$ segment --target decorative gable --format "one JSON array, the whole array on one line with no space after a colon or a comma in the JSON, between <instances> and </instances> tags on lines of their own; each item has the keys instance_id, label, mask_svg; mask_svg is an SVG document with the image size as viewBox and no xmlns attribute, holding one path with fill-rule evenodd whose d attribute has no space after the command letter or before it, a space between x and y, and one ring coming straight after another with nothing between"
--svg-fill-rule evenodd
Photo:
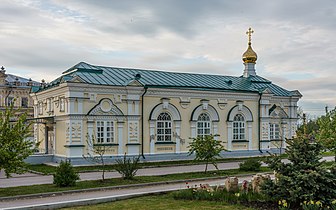
<instances>
[{"instance_id":1,"label":"decorative gable","mask_svg":"<svg viewBox=\"0 0 336 210\"><path fill-rule=\"evenodd\" d=\"M88 115L107 115L122 116L124 115L122 111L116 106L113 103L110 99L106 98L105 98L101 100L100 101L100 102L88 112Z\"/></svg>"}]
</instances>

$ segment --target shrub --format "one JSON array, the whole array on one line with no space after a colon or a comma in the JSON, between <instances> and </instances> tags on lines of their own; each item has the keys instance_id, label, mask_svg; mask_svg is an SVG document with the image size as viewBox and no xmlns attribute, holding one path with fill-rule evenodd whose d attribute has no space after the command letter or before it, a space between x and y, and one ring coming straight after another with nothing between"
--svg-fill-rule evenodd
<instances>
[{"instance_id":1,"label":"shrub","mask_svg":"<svg viewBox=\"0 0 336 210\"><path fill-rule=\"evenodd\" d=\"M66 161L61 161L59 166L56 169L56 171L54 175L53 176L53 183L60 187L62 187L75 186L76 182L76 181L80 179L78 173L74 171L74 170L70 162Z\"/></svg>"},{"instance_id":2,"label":"shrub","mask_svg":"<svg viewBox=\"0 0 336 210\"><path fill-rule=\"evenodd\" d=\"M260 171L261 163L259 160L253 159L249 159L239 164L239 170L244 171Z\"/></svg>"},{"instance_id":3,"label":"shrub","mask_svg":"<svg viewBox=\"0 0 336 210\"><path fill-rule=\"evenodd\" d=\"M242 192L238 191L234 192L228 192L225 188L221 187L210 187L206 185L193 186L189 186L186 182L188 189L180 190L172 193L174 199L187 200L202 200L222 202L231 203L231 204L244 203L260 201L264 201L267 199L262 194L251 192L253 191L246 192Z\"/></svg>"},{"instance_id":4,"label":"shrub","mask_svg":"<svg viewBox=\"0 0 336 210\"><path fill-rule=\"evenodd\" d=\"M132 159L126 157L126 153L125 152L123 159L117 159L116 161L117 163L115 167L115 170L122 175L123 179L127 179L129 180L133 179L137 172L139 168L139 164L140 156L136 157L138 158L133 157Z\"/></svg>"}]
</instances>

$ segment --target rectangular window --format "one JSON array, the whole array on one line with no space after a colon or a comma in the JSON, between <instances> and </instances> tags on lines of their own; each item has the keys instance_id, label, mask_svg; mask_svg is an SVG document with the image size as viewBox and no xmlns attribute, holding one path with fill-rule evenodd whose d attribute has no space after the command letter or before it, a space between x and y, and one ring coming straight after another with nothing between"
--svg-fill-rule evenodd
<instances>
[{"instance_id":1,"label":"rectangular window","mask_svg":"<svg viewBox=\"0 0 336 210\"><path fill-rule=\"evenodd\" d=\"M21 100L21 107L26 108L28 108L28 98L26 97L22 97Z\"/></svg>"},{"instance_id":2,"label":"rectangular window","mask_svg":"<svg viewBox=\"0 0 336 210\"><path fill-rule=\"evenodd\" d=\"M245 123L243 122L239 122L239 121L237 122L233 122L233 140L245 140Z\"/></svg>"},{"instance_id":3,"label":"rectangular window","mask_svg":"<svg viewBox=\"0 0 336 210\"><path fill-rule=\"evenodd\" d=\"M96 124L96 133L97 143L113 143L114 141L114 129L113 122L111 121L97 121Z\"/></svg>"},{"instance_id":4,"label":"rectangular window","mask_svg":"<svg viewBox=\"0 0 336 210\"><path fill-rule=\"evenodd\" d=\"M171 121L157 121L157 141L170 141L172 140L172 136Z\"/></svg>"},{"instance_id":5,"label":"rectangular window","mask_svg":"<svg viewBox=\"0 0 336 210\"><path fill-rule=\"evenodd\" d=\"M279 140L280 138L280 128L279 124L277 124L273 123L275 124L270 124L270 139L273 140Z\"/></svg>"}]
</instances>

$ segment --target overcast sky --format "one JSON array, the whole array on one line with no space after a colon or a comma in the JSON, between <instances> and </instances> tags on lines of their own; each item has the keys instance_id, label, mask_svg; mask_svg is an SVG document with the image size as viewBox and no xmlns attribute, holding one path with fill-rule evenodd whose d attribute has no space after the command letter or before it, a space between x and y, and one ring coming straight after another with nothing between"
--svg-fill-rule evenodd
<instances>
[{"instance_id":1,"label":"overcast sky","mask_svg":"<svg viewBox=\"0 0 336 210\"><path fill-rule=\"evenodd\" d=\"M336 43L336 0L231 0L65 0L1 0L0 7L0 64L6 68L7 72L40 81L43 77L47 82L59 77L62 72L81 61L98 65L202 73L241 76L244 68L241 57L247 46L246 30L251 26L255 31L252 37L252 45L258 56L256 68L258 74L289 90L297 89L304 95L299 104L306 112L313 114L323 114L326 104L332 109L336 104L336 67L335 63Z\"/></svg>"}]
</instances>

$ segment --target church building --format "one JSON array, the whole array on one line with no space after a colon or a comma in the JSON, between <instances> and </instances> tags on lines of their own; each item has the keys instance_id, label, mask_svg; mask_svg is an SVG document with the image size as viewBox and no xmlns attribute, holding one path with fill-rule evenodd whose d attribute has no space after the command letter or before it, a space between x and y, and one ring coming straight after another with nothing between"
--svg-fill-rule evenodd
<instances>
[{"instance_id":1,"label":"church building","mask_svg":"<svg viewBox=\"0 0 336 210\"><path fill-rule=\"evenodd\" d=\"M285 139L294 136L297 128L297 102L302 96L298 90L293 91L285 89L258 75L255 68L257 57L251 46L251 35L253 31L249 28L248 35L248 47L242 57L244 68L242 76L232 76L205 74L187 73L99 66L81 62L63 72L61 76L49 83L38 86L32 88L31 95L34 100L34 137L36 141L40 141L41 150L49 151L56 162L62 159L71 159L74 164L79 163L83 160L82 156L91 151L91 147L95 145L102 145L108 147L106 157L111 158L119 157L126 153L130 155L140 155L147 160L160 160L183 159L188 157L188 148L191 138L213 134L219 134L215 138L220 141L229 152L224 153L232 156L239 155L255 155L286 147Z\"/></svg>"}]
</instances>

